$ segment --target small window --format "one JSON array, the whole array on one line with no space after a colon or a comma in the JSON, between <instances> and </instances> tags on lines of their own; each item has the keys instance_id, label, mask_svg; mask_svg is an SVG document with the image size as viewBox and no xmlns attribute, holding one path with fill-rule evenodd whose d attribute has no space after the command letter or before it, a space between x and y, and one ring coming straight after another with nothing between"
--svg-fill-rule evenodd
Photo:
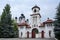
<instances>
[{"instance_id":1,"label":"small window","mask_svg":"<svg viewBox=\"0 0 60 40\"><path fill-rule=\"evenodd\" d=\"M47 24L48 27L51 25Z\"/></svg>"},{"instance_id":2,"label":"small window","mask_svg":"<svg viewBox=\"0 0 60 40\"><path fill-rule=\"evenodd\" d=\"M33 19L33 23L36 24L37 22L37 16L34 16Z\"/></svg>"},{"instance_id":3,"label":"small window","mask_svg":"<svg viewBox=\"0 0 60 40\"><path fill-rule=\"evenodd\" d=\"M47 26L52 26L52 24L47 24Z\"/></svg>"},{"instance_id":4,"label":"small window","mask_svg":"<svg viewBox=\"0 0 60 40\"><path fill-rule=\"evenodd\" d=\"M34 9L34 12L36 12L36 9Z\"/></svg>"},{"instance_id":5,"label":"small window","mask_svg":"<svg viewBox=\"0 0 60 40\"><path fill-rule=\"evenodd\" d=\"M51 29L49 32L49 37L51 37Z\"/></svg>"},{"instance_id":6,"label":"small window","mask_svg":"<svg viewBox=\"0 0 60 40\"><path fill-rule=\"evenodd\" d=\"M50 24L51 26L53 25L51 24Z\"/></svg>"},{"instance_id":7,"label":"small window","mask_svg":"<svg viewBox=\"0 0 60 40\"><path fill-rule=\"evenodd\" d=\"M21 31L21 38L23 34Z\"/></svg>"},{"instance_id":8,"label":"small window","mask_svg":"<svg viewBox=\"0 0 60 40\"><path fill-rule=\"evenodd\" d=\"M25 27L22 26L19 28L23 29Z\"/></svg>"},{"instance_id":9,"label":"small window","mask_svg":"<svg viewBox=\"0 0 60 40\"><path fill-rule=\"evenodd\" d=\"M36 26L34 23L34 28Z\"/></svg>"}]
</instances>

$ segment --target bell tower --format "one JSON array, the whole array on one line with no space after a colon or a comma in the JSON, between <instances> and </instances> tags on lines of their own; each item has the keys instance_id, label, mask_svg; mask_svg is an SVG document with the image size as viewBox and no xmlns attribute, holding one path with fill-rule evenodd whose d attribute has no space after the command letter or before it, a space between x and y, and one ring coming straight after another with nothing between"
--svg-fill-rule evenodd
<instances>
[{"instance_id":1,"label":"bell tower","mask_svg":"<svg viewBox=\"0 0 60 40\"><path fill-rule=\"evenodd\" d=\"M32 9L33 13L39 13L40 9L36 4L33 8L32 6Z\"/></svg>"},{"instance_id":2,"label":"bell tower","mask_svg":"<svg viewBox=\"0 0 60 40\"><path fill-rule=\"evenodd\" d=\"M32 10L33 14L31 14L31 25L32 27L36 27L39 26L40 22L40 20L41 16L39 12L40 10L40 6L39 8L36 4L33 8L32 6Z\"/></svg>"}]
</instances>

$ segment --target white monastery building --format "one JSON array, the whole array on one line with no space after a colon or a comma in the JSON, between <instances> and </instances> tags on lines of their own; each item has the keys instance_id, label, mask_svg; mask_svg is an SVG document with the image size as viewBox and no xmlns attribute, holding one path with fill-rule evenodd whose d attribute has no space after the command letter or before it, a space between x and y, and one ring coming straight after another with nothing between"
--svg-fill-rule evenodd
<instances>
[{"instance_id":1,"label":"white monastery building","mask_svg":"<svg viewBox=\"0 0 60 40\"><path fill-rule=\"evenodd\" d=\"M34 12L30 15L31 17L31 19L29 20L27 18L27 21L25 17L22 13L21 15L18 20L19 20L18 23L19 36L19 38L54 38L54 34L53 30L54 28L53 24L53 20L48 18L47 20L41 23L40 19L41 21L41 16L39 10L40 12L40 7L39 7L35 5L36 6L32 7L32 12ZM15 17L16 21L17 23L17 17ZM29 22L30 21L31 21L30 25Z\"/></svg>"}]
</instances>

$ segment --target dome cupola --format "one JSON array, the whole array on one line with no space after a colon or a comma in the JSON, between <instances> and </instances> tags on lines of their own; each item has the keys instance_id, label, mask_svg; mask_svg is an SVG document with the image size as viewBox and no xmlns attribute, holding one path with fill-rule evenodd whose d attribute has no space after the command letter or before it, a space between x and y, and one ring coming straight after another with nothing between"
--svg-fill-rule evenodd
<instances>
[{"instance_id":1,"label":"dome cupola","mask_svg":"<svg viewBox=\"0 0 60 40\"><path fill-rule=\"evenodd\" d=\"M32 11L34 8L38 8L40 11L40 6L39 8L36 4L33 8L32 6Z\"/></svg>"}]
</instances>

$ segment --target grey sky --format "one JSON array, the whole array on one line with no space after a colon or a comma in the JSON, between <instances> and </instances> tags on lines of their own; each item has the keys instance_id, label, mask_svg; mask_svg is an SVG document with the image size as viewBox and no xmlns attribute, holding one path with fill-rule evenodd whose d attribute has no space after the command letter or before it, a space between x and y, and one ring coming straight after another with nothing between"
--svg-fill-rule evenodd
<instances>
[{"instance_id":1,"label":"grey sky","mask_svg":"<svg viewBox=\"0 0 60 40\"><path fill-rule=\"evenodd\" d=\"M6 4L10 4L11 8L11 12L13 19L15 16L19 17L22 12L26 17L26 18L30 18L30 14L32 14L32 12L31 8L36 5L40 7L41 10L40 11L41 17L42 15L41 21L45 21L48 17L52 19L55 17L56 9L56 8L58 5L60 1L60 0L0 0L0 16L2 14L3 8L4 8Z\"/></svg>"}]
</instances>

